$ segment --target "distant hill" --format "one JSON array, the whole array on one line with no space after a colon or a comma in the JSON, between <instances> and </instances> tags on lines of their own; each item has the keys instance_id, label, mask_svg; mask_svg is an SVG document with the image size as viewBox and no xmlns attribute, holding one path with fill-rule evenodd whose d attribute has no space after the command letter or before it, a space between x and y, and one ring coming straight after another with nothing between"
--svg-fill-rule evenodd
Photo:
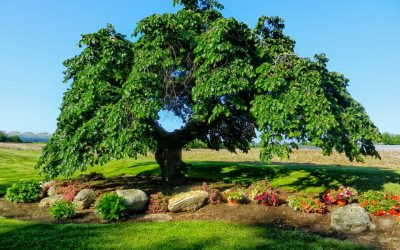
<instances>
[{"instance_id":1,"label":"distant hill","mask_svg":"<svg viewBox=\"0 0 400 250\"><path fill-rule=\"evenodd\" d=\"M48 142L52 134L46 133L38 133L36 134L32 132L26 132L22 133L18 131L13 131L9 132L5 132L5 133L7 136L18 135L20 138L22 142Z\"/></svg>"}]
</instances>

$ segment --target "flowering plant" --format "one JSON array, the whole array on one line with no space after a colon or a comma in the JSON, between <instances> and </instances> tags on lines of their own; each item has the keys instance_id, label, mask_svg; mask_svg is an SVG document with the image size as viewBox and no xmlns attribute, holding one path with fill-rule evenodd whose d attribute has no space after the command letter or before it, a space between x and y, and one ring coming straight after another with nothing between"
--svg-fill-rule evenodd
<instances>
[{"instance_id":1,"label":"flowering plant","mask_svg":"<svg viewBox=\"0 0 400 250\"><path fill-rule=\"evenodd\" d=\"M191 191L195 191L199 190L208 192L209 193L209 197L208 202L213 205L214 205L218 204L223 201L223 197L221 193L218 189L212 188L205 182L204 181L202 185L193 186L191 189Z\"/></svg>"},{"instance_id":2,"label":"flowering plant","mask_svg":"<svg viewBox=\"0 0 400 250\"><path fill-rule=\"evenodd\" d=\"M82 189L89 188L90 186L86 184L77 183L67 182L68 183L63 183L55 190L56 194L59 194L63 196L65 200L72 202L76 196Z\"/></svg>"},{"instance_id":3,"label":"flowering plant","mask_svg":"<svg viewBox=\"0 0 400 250\"><path fill-rule=\"evenodd\" d=\"M152 194L151 193L150 198L148 202L149 204L148 208L146 212L147 213L151 214L158 213L167 213L168 211L168 197L163 194L164 193L159 192L158 193Z\"/></svg>"},{"instance_id":4,"label":"flowering plant","mask_svg":"<svg viewBox=\"0 0 400 250\"><path fill-rule=\"evenodd\" d=\"M369 190L361 195L359 200L360 202L360 206L364 207L368 211L372 213L376 216L389 215L396 215L400 216L400 197L396 195L389 194L381 191L375 191Z\"/></svg>"},{"instance_id":5,"label":"flowering plant","mask_svg":"<svg viewBox=\"0 0 400 250\"><path fill-rule=\"evenodd\" d=\"M319 199L311 197L309 198L303 197L289 196L288 199L288 205L294 209L294 210L309 213L318 213L323 214L327 213L327 207L325 203L320 201Z\"/></svg>"},{"instance_id":6,"label":"flowering plant","mask_svg":"<svg viewBox=\"0 0 400 250\"><path fill-rule=\"evenodd\" d=\"M229 202L236 202L241 203L246 201L247 199L246 193L244 189L240 188L234 188L236 189L232 189L225 191L222 193L223 199Z\"/></svg>"},{"instance_id":7,"label":"flowering plant","mask_svg":"<svg viewBox=\"0 0 400 250\"><path fill-rule=\"evenodd\" d=\"M349 187L341 186L336 190L327 189L321 196L322 201L327 205L331 205L336 204L340 201L345 201L346 203L350 203L354 201L358 200L358 193L356 189Z\"/></svg>"}]
</instances>

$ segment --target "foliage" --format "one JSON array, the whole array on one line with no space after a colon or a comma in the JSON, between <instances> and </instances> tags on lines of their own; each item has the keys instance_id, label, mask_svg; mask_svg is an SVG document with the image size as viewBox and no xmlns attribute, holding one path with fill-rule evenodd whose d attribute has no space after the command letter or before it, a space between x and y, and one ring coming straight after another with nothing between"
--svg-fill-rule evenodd
<instances>
[{"instance_id":1,"label":"foliage","mask_svg":"<svg viewBox=\"0 0 400 250\"><path fill-rule=\"evenodd\" d=\"M327 213L327 206L322 202L319 199L311 197L307 197L289 196L288 199L288 205L294 209L295 210L308 213L318 213L323 214Z\"/></svg>"},{"instance_id":2,"label":"foliage","mask_svg":"<svg viewBox=\"0 0 400 250\"><path fill-rule=\"evenodd\" d=\"M65 200L62 200L55 202L49 209L51 217L55 220L58 220L62 218L71 218L75 216L75 206L70 202Z\"/></svg>"},{"instance_id":3,"label":"foliage","mask_svg":"<svg viewBox=\"0 0 400 250\"><path fill-rule=\"evenodd\" d=\"M343 200L347 202L345 203L350 203L358 200L358 193L356 189L350 187L340 186L339 188L334 190L330 189L327 189L321 196L322 201L327 205L331 205L337 203L338 200Z\"/></svg>"},{"instance_id":4,"label":"foliage","mask_svg":"<svg viewBox=\"0 0 400 250\"><path fill-rule=\"evenodd\" d=\"M386 145L400 145L400 135L396 134L391 134L387 132L383 133L382 134L381 142Z\"/></svg>"},{"instance_id":5,"label":"foliage","mask_svg":"<svg viewBox=\"0 0 400 250\"><path fill-rule=\"evenodd\" d=\"M385 192L369 190L369 191L362 193L359 199L360 205L370 212L377 216L379 215L396 214L400 212L400 200L399 196L390 194Z\"/></svg>"},{"instance_id":6,"label":"foliage","mask_svg":"<svg viewBox=\"0 0 400 250\"><path fill-rule=\"evenodd\" d=\"M89 188L90 186L86 184L81 183L63 182L61 184L55 185L56 187L56 194L59 194L63 196L65 200L70 201L72 202L78 193L83 189Z\"/></svg>"},{"instance_id":7,"label":"foliage","mask_svg":"<svg viewBox=\"0 0 400 250\"><path fill-rule=\"evenodd\" d=\"M168 211L168 197L163 194L164 193L159 192L158 193L152 194L150 195L148 208L146 212L147 213L153 214L158 213L167 213Z\"/></svg>"},{"instance_id":8,"label":"foliage","mask_svg":"<svg viewBox=\"0 0 400 250\"><path fill-rule=\"evenodd\" d=\"M6 134L2 131L0 131L0 142L7 142L7 138L8 139Z\"/></svg>"},{"instance_id":9,"label":"foliage","mask_svg":"<svg viewBox=\"0 0 400 250\"><path fill-rule=\"evenodd\" d=\"M207 148L207 144L197 139L190 142L186 145L187 150L188 149L203 149Z\"/></svg>"},{"instance_id":10,"label":"foliage","mask_svg":"<svg viewBox=\"0 0 400 250\"><path fill-rule=\"evenodd\" d=\"M282 203L284 198L283 195L280 195L279 192L274 189L267 180L261 180L250 185L247 190L248 196L250 200L254 200L259 204L261 204L265 206L272 205L272 206L276 206Z\"/></svg>"},{"instance_id":11,"label":"foliage","mask_svg":"<svg viewBox=\"0 0 400 250\"><path fill-rule=\"evenodd\" d=\"M223 199L229 202L245 203L248 199L246 195L246 190L242 188L235 188L222 192Z\"/></svg>"},{"instance_id":12,"label":"foliage","mask_svg":"<svg viewBox=\"0 0 400 250\"><path fill-rule=\"evenodd\" d=\"M7 141L10 142L16 143L20 143L22 142L19 135L12 135L8 137Z\"/></svg>"},{"instance_id":13,"label":"foliage","mask_svg":"<svg viewBox=\"0 0 400 250\"><path fill-rule=\"evenodd\" d=\"M0 131L0 142L7 142L20 143L22 142L20 136L18 135L13 135L9 136L5 133L2 131Z\"/></svg>"},{"instance_id":14,"label":"foliage","mask_svg":"<svg viewBox=\"0 0 400 250\"><path fill-rule=\"evenodd\" d=\"M219 204L223 201L223 197L222 193L217 189L214 188L210 189L209 194L209 203L213 205Z\"/></svg>"},{"instance_id":15,"label":"foliage","mask_svg":"<svg viewBox=\"0 0 400 250\"><path fill-rule=\"evenodd\" d=\"M7 190L5 197L8 200L14 202L29 202L36 201L40 196L42 192L42 188L39 182L33 179L29 179L31 180L20 180L15 183L10 187Z\"/></svg>"},{"instance_id":16,"label":"foliage","mask_svg":"<svg viewBox=\"0 0 400 250\"><path fill-rule=\"evenodd\" d=\"M95 207L96 211L100 218L105 220L112 221L117 220L122 218L126 215L127 211L127 204L125 200L121 197L114 193L108 193L103 195L102 195L98 201L96 206Z\"/></svg>"},{"instance_id":17,"label":"foliage","mask_svg":"<svg viewBox=\"0 0 400 250\"><path fill-rule=\"evenodd\" d=\"M205 182L204 181L202 185L193 186L191 189L193 191L199 190L208 192L209 194L208 202L213 205L215 205L221 203L224 199L222 194L219 190L214 188L210 188L208 184Z\"/></svg>"},{"instance_id":18,"label":"foliage","mask_svg":"<svg viewBox=\"0 0 400 250\"><path fill-rule=\"evenodd\" d=\"M275 155L285 158L300 143L311 143L323 149L324 154L329 154L334 150L343 153L351 160L362 161L364 155L379 156L372 142L379 139L379 131L370 120L363 107L351 97L346 88L349 81L341 74L327 70L328 59L323 54L317 55L312 59L299 57L294 50L294 41L284 33L284 22L278 17L260 17L254 29L233 18L224 18L219 10L223 7L215 0L194 1L190 0L175 0L174 4L181 4L183 8L174 13L152 15L139 21L134 32L134 42L127 39L110 25L92 34L83 35L79 45L84 50L78 55L65 61L65 82L72 83L64 96L56 131L45 148L37 165L47 177L53 178L61 174L69 176L76 170L84 170L90 165L104 164L110 160L145 155L149 151L154 151L164 179L169 180L182 175L181 149L197 138L212 149L226 148L230 151L240 150L246 153L250 148L250 143L256 136L256 130L261 132L261 159L267 161ZM159 111L171 111L185 123L182 127L168 134L159 124Z\"/></svg>"}]
</instances>

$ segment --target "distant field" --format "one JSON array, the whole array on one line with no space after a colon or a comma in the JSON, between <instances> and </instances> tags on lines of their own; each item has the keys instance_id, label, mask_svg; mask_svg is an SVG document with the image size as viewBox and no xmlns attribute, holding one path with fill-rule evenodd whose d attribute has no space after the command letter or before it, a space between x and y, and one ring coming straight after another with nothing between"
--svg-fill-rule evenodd
<instances>
[{"instance_id":1,"label":"distant field","mask_svg":"<svg viewBox=\"0 0 400 250\"><path fill-rule=\"evenodd\" d=\"M353 186L364 192L369 189L384 190L400 194L400 151L381 151L382 161L367 158L366 163L349 162L343 155L334 154L329 157L322 156L318 150L304 150L296 151L289 160L283 161L275 158L271 164L260 163L258 159L259 150L255 149L246 154L241 153L232 154L224 150L218 152L204 149L197 149L189 151L185 151L183 157L186 162L192 163L187 172L189 178L213 181L224 181L248 183L263 178L268 178L274 186L290 191L309 193L321 192L327 187L342 184ZM29 178L41 179L34 167L40 154L41 144L7 144L8 148L3 148L0 143L0 196L4 195L6 188L18 179ZM159 174L159 169L152 155L136 159L125 159L111 162L103 166L90 167L86 172L94 171L103 173L107 178L125 174L130 175L136 175L142 173Z\"/></svg>"}]
</instances>

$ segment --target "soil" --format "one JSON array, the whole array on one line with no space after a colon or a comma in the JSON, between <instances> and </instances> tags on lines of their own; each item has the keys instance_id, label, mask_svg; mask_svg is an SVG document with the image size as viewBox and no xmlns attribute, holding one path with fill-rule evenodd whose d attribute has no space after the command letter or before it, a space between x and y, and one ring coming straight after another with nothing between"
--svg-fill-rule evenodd
<instances>
[{"instance_id":1,"label":"soil","mask_svg":"<svg viewBox=\"0 0 400 250\"><path fill-rule=\"evenodd\" d=\"M330 227L331 213L338 207L332 206L327 214L309 214L296 211L284 204L277 207L267 207L253 203L245 204L230 205L223 203L215 205L207 205L194 212L170 213L173 221L199 220L233 222L250 225L267 226L286 229L297 230L340 239L349 239L361 244L381 249L400 249L400 225L396 222L399 217L391 216L379 217L371 215L371 220L376 226L376 228L360 234L345 234L336 232ZM93 209L88 209L77 211L77 216L73 219L62 221L53 221L50 216L47 208L39 208L38 202L32 203L12 203L0 197L0 216L7 218L44 223L106 223L101 220L93 213ZM157 192L162 192L169 195L190 190L192 186L201 184L201 182L190 182L178 187L163 186L160 177L150 176L122 176L117 178L91 182L88 183L100 194L118 189L138 188L149 194ZM145 221L145 214L134 215L124 220L134 222ZM211 183L210 186L221 188L221 190L232 187L232 184L224 183Z\"/></svg>"}]
</instances>

